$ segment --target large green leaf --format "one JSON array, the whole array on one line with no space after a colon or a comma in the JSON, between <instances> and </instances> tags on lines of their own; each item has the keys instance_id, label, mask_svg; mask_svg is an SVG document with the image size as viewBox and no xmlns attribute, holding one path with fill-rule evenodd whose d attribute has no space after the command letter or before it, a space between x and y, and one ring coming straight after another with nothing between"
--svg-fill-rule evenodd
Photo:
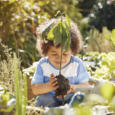
<instances>
[{"instance_id":1,"label":"large green leaf","mask_svg":"<svg viewBox=\"0 0 115 115\"><path fill-rule=\"evenodd\" d=\"M61 22L60 21L49 31L47 39L49 40L53 40L54 44L57 45L61 43L62 39L61 25Z\"/></svg>"},{"instance_id":2,"label":"large green leaf","mask_svg":"<svg viewBox=\"0 0 115 115\"><path fill-rule=\"evenodd\" d=\"M64 22L61 17L60 21L49 31L47 39L50 40L52 40L56 46L60 44L63 50L64 48L66 52L67 50L68 52L68 50L70 47L71 39L69 38L71 38L69 30L70 26L70 21L69 17L66 16L66 21Z\"/></svg>"},{"instance_id":3,"label":"large green leaf","mask_svg":"<svg viewBox=\"0 0 115 115\"><path fill-rule=\"evenodd\" d=\"M53 21L51 21L46 27L46 29L45 27L42 33L42 37L45 42L46 39L45 38L46 32L48 32L50 28L51 24L52 26Z\"/></svg>"}]
</instances>

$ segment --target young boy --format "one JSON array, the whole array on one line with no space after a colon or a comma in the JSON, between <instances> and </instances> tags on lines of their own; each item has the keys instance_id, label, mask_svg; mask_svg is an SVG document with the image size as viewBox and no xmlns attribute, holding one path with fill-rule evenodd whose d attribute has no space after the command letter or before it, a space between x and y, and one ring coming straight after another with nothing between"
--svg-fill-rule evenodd
<instances>
[{"instance_id":1,"label":"young boy","mask_svg":"<svg viewBox=\"0 0 115 115\"><path fill-rule=\"evenodd\" d=\"M42 38L42 33L44 29L44 28L48 27L51 22L51 25L49 30L52 28L58 23L59 19L51 19L51 20L41 24L37 29L37 39L38 37L37 43L37 47L40 54L46 57L41 58L38 63L37 68L32 80L32 90L35 96L39 95L39 98L37 99L36 106L41 106L56 107L60 105L60 103L62 100L59 96L55 98L54 91L59 88L56 77L55 76L59 74L60 62L61 53L60 55L61 47L60 45L55 46L51 40L47 40L47 42L44 42ZM87 86L88 84L89 76L83 64L83 62L77 57L73 55L76 55L78 53L81 47L82 42L81 35L75 23L71 21L70 26L71 43L70 48L67 52L63 51L62 56L62 70L61 74L66 77L69 81L70 85L70 90L69 90L67 95L65 95L65 102L68 103L69 103L76 90L77 87ZM47 37L48 31L45 36L45 39L47 39Z\"/></svg>"}]
</instances>

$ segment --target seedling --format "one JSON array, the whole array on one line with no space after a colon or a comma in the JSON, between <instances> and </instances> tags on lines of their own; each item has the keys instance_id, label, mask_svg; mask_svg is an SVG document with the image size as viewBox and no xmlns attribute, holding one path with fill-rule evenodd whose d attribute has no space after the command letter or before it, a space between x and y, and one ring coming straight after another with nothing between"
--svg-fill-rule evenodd
<instances>
[{"instance_id":1,"label":"seedling","mask_svg":"<svg viewBox=\"0 0 115 115\"><path fill-rule=\"evenodd\" d=\"M70 20L68 16L67 15L64 21L62 17L62 15L58 23L49 31L50 26L54 23L53 22L48 25L42 33L42 37L45 42L47 42L47 40L49 40L53 41L53 42L55 46L60 45L61 47L60 55L61 54L60 60L60 64L59 75L56 76L59 87L55 92L55 96L62 96L62 104L64 104L64 95L66 95L68 90L70 89L69 80L64 77L61 73L62 63L61 65L62 61L62 52L64 51L68 51L70 47L71 41L70 29ZM47 31L48 32L47 37L47 39L45 39L45 35Z\"/></svg>"}]
</instances>

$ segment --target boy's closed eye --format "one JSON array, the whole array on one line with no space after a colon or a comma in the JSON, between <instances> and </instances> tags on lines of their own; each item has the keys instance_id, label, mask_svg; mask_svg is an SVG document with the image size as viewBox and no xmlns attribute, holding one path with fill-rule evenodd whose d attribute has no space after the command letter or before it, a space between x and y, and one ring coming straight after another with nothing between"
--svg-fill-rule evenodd
<instances>
[{"instance_id":1,"label":"boy's closed eye","mask_svg":"<svg viewBox=\"0 0 115 115\"><path fill-rule=\"evenodd\" d=\"M52 56L57 56L57 53L51 53ZM63 56L67 56L69 54L67 53L63 53Z\"/></svg>"},{"instance_id":2,"label":"boy's closed eye","mask_svg":"<svg viewBox=\"0 0 115 115\"><path fill-rule=\"evenodd\" d=\"M54 51L52 51L51 50L50 55L56 55L58 54Z\"/></svg>"},{"instance_id":3,"label":"boy's closed eye","mask_svg":"<svg viewBox=\"0 0 115 115\"><path fill-rule=\"evenodd\" d=\"M69 54L66 52L63 53L64 57L65 56Z\"/></svg>"}]
</instances>

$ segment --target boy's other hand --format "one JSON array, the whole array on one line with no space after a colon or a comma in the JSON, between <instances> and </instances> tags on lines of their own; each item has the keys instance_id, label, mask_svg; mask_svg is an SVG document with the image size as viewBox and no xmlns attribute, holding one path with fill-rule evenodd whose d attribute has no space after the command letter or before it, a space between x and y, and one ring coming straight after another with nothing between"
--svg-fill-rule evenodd
<instances>
[{"instance_id":1,"label":"boy's other hand","mask_svg":"<svg viewBox=\"0 0 115 115\"><path fill-rule=\"evenodd\" d=\"M76 91L76 89L74 85L70 85L70 92L75 93Z\"/></svg>"},{"instance_id":2,"label":"boy's other hand","mask_svg":"<svg viewBox=\"0 0 115 115\"><path fill-rule=\"evenodd\" d=\"M64 97L68 95L69 93L73 92L73 89L70 84L70 89L68 90L66 95L64 95ZM60 96L57 96L57 98L62 98L62 95L58 95Z\"/></svg>"},{"instance_id":3,"label":"boy's other hand","mask_svg":"<svg viewBox=\"0 0 115 115\"><path fill-rule=\"evenodd\" d=\"M52 90L57 90L55 89L59 88L57 80L54 76L54 74L51 74L49 80L49 88Z\"/></svg>"}]
</instances>

